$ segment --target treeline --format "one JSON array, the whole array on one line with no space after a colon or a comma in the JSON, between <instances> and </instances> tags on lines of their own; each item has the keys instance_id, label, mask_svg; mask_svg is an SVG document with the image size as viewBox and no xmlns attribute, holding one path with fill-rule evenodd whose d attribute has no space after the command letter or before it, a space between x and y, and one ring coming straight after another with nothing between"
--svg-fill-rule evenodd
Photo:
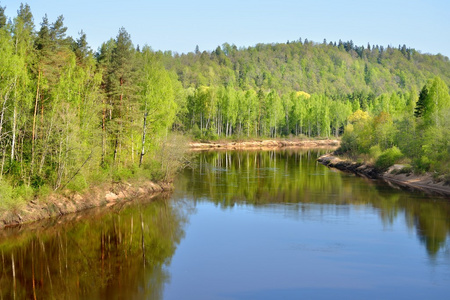
<instances>
[{"instance_id":1,"label":"treeline","mask_svg":"<svg viewBox=\"0 0 450 300\"><path fill-rule=\"evenodd\" d=\"M201 86L187 97L187 106L186 123L196 137L200 138L204 136L210 140L221 136L274 137L294 135L321 136L329 137L332 133L337 136L347 117L352 111L352 103L348 101L333 101L325 95L314 94L310 95L304 92L293 92L279 96L277 92L273 90L268 92L249 90L245 91L223 86L217 88Z\"/></svg>"},{"instance_id":2,"label":"treeline","mask_svg":"<svg viewBox=\"0 0 450 300\"><path fill-rule=\"evenodd\" d=\"M67 36L62 15L52 23L44 16L40 28L36 31L30 6L21 4L16 17L8 21L4 13L4 8L0 9L0 190L2 203L15 202L22 198L28 198L36 191L43 193L50 190L81 189L107 178L119 179L141 170L149 177L168 180L169 166L174 158L167 159L168 149L160 150L181 106L177 101L183 100L183 91L176 75L165 69L159 55L146 46L137 52L133 45L129 34L121 28L116 38L105 42L95 54L86 43L86 35L82 32L77 40Z\"/></svg>"},{"instance_id":3,"label":"treeline","mask_svg":"<svg viewBox=\"0 0 450 300\"><path fill-rule=\"evenodd\" d=\"M402 92L408 91L412 88L419 90L430 77L439 76L446 82L450 83L450 66L448 56L423 54L405 45L396 47L370 46L355 46L352 41L335 43L316 43L301 39L293 42L273 44L258 44L254 47L240 48L226 43L212 51L199 51L183 54L165 52L165 67L176 71L184 87L230 85L243 90L275 90L282 94L294 91L304 91L311 94L315 93L331 95L359 95L363 98L377 96L383 93Z\"/></svg>"},{"instance_id":4,"label":"treeline","mask_svg":"<svg viewBox=\"0 0 450 300\"><path fill-rule=\"evenodd\" d=\"M330 136L342 132L347 117L358 109L368 111L383 99L390 98L394 94L404 102L414 93L421 89L428 79L437 75L450 84L450 62L446 56L423 54L405 45L396 47L385 47L377 45L357 46L352 41L342 42L317 43L300 40L284 44L259 44L253 47L241 48L226 43L212 51L200 51L197 46L194 52L180 55L169 51L164 53L163 57L166 68L177 73L179 79L188 94L185 118L182 123L186 131L193 130L194 136L208 139L233 135L242 136L263 136L272 137L284 135Z\"/></svg>"},{"instance_id":5,"label":"treeline","mask_svg":"<svg viewBox=\"0 0 450 300\"><path fill-rule=\"evenodd\" d=\"M356 111L361 110L374 114L378 114L382 111L398 114L408 110L413 110L417 100L417 91L413 88L407 92L401 92L385 93L373 98L362 98L357 95L339 96L330 96L326 94L310 94L300 91L280 95L276 90L267 91L241 90L228 86L210 87L201 86L187 94L187 112L184 116L184 123L197 138L214 139L220 137L228 137L232 135L242 137L278 137L282 136L337 137L342 133L350 115Z\"/></svg>"}]
</instances>

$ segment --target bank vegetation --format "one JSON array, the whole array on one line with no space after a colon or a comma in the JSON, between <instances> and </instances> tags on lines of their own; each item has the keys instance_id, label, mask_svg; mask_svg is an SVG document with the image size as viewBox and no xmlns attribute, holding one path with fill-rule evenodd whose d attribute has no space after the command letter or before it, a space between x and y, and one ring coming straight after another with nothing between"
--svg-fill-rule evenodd
<instances>
[{"instance_id":1,"label":"bank vegetation","mask_svg":"<svg viewBox=\"0 0 450 300\"><path fill-rule=\"evenodd\" d=\"M66 35L63 15L51 21L45 16L37 28L29 5L22 4L14 17L8 17L6 8L0 5L0 207L12 208L34 198L42 199L53 193L80 192L104 182L119 182L144 176L150 180L171 182L178 167L186 162L185 151L189 139L208 140L279 139L336 138L342 135L342 151L350 155L370 155L370 159L393 158L395 162L399 153L417 170L430 171L441 175L449 173L449 144L448 85L450 81L450 63L447 57L422 53L405 45L397 47L374 45L359 46L347 41L317 43L300 39L277 44L263 44L242 48L226 43L211 51L201 51L198 47L191 53L156 52L148 46L134 45L128 32L122 27L115 38L110 38L95 51L88 46L86 33L82 32L75 38Z\"/></svg>"}]
</instances>

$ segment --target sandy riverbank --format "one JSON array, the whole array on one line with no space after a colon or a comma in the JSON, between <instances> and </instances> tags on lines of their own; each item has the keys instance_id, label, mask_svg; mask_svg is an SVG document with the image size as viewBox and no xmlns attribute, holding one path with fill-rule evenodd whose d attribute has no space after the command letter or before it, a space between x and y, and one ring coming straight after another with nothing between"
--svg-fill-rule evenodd
<instances>
[{"instance_id":1,"label":"sandy riverbank","mask_svg":"<svg viewBox=\"0 0 450 300\"><path fill-rule=\"evenodd\" d=\"M259 140L236 142L191 142L188 147L192 150L202 151L205 150L218 150L222 149L229 150L264 150L280 148L299 147L309 148L318 147L338 147L341 141L337 140L333 140L328 140Z\"/></svg>"},{"instance_id":2,"label":"sandy riverbank","mask_svg":"<svg viewBox=\"0 0 450 300\"><path fill-rule=\"evenodd\" d=\"M366 164L343 160L331 154L327 154L318 158L318 161L326 166L335 168L341 170L354 173L361 176L373 179L382 179L390 183L401 186L423 191L429 193L439 194L446 197L450 197L450 186L443 181L437 182L433 179L432 175L427 173L421 175L417 175L412 173L401 173L402 165L394 165L384 172L380 172L372 166Z\"/></svg>"},{"instance_id":3,"label":"sandy riverbank","mask_svg":"<svg viewBox=\"0 0 450 300\"><path fill-rule=\"evenodd\" d=\"M44 200L37 199L29 202L21 206L10 210L0 211L0 228L22 224L29 223L36 221L65 215L86 210L91 208L103 206L111 206L123 202L139 198L151 198L172 189L172 185L139 180L129 183L125 182L121 183L111 183L100 186L94 187L83 193L78 193L70 192L51 195Z\"/></svg>"}]
</instances>

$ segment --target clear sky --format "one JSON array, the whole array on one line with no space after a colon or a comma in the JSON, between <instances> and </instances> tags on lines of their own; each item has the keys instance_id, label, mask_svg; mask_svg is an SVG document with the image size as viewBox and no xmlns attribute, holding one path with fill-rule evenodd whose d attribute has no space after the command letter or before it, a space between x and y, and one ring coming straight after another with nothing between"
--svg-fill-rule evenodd
<instances>
[{"instance_id":1,"label":"clear sky","mask_svg":"<svg viewBox=\"0 0 450 300\"><path fill-rule=\"evenodd\" d=\"M54 22L59 14L64 16L69 35L76 38L81 30L86 33L89 45L95 50L104 42L111 38L115 38L120 27L124 27L131 36L135 46L147 44L155 50L171 50L178 53L194 51L196 44L202 50L212 50L226 42L239 46L252 46L259 43L283 42L307 38L316 42L328 41L351 40L357 45L377 44L385 46L390 45L396 47L404 44L422 52L435 54L440 53L450 57L450 0L444 0L300 0L231 0L225 1L203 0L53 0L0 0L0 6L6 6L7 17L15 17L21 2L30 4L37 30L46 12L50 22Z\"/></svg>"}]
</instances>

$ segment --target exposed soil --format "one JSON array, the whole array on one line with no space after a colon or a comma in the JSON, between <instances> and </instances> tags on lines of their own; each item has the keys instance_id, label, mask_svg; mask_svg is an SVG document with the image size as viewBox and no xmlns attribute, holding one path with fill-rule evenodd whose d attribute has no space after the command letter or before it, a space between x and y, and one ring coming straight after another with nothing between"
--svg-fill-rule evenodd
<instances>
[{"instance_id":1,"label":"exposed soil","mask_svg":"<svg viewBox=\"0 0 450 300\"><path fill-rule=\"evenodd\" d=\"M110 206L143 197L154 197L166 191L170 191L173 187L171 185L160 183L154 183L150 181L136 181L131 183L126 182L105 184L101 186L91 188L86 193L66 192L66 193L50 195L45 201L37 199L30 202L20 207L10 210L0 211L0 228L17 225L69 214L100 206Z\"/></svg>"},{"instance_id":2,"label":"exposed soil","mask_svg":"<svg viewBox=\"0 0 450 300\"><path fill-rule=\"evenodd\" d=\"M287 148L302 147L306 148L333 147L339 147L340 141L338 140L252 140L254 141L232 142L191 142L189 146L191 150L218 150L222 149L229 150L237 150L241 149L252 150L263 150L281 148Z\"/></svg>"},{"instance_id":3,"label":"exposed soil","mask_svg":"<svg viewBox=\"0 0 450 300\"><path fill-rule=\"evenodd\" d=\"M427 193L439 194L440 196L450 197L450 186L443 181L436 181L431 174L427 173L421 175L417 175L413 173L402 173L403 165L395 165L391 167L385 172L381 172L372 166L367 164L352 162L354 161L343 160L331 154L327 154L318 158L318 161L326 166L335 168L344 171L351 172L364 177L374 179L382 179L389 183L392 183L399 186L420 190Z\"/></svg>"}]
</instances>

